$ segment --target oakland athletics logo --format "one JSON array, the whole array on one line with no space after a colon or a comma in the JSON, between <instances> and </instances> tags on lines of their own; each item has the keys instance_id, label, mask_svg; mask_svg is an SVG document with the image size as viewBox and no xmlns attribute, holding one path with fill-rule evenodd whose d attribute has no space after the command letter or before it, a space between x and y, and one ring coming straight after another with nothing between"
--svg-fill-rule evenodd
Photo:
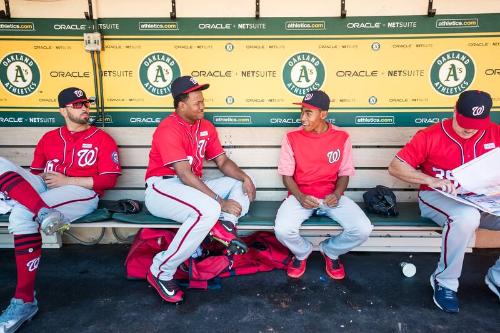
<instances>
[{"instance_id":1,"label":"oakland athletics logo","mask_svg":"<svg viewBox=\"0 0 500 333\"><path fill-rule=\"evenodd\" d=\"M459 51L449 51L439 56L434 62L431 68L430 75L431 82L435 90L444 95L450 96L459 94L468 88L471 84L474 78L475 72L475 66L472 58L463 52Z\"/></svg>"},{"instance_id":2,"label":"oakland athletics logo","mask_svg":"<svg viewBox=\"0 0 500 333\"><path fill-rule=\"evenodd\" d=\"M283 81L288 90L293 94L299 96L303 96L310 91L320 89L324 82L325 78L325 70L322 61L316 56L310 53L302 52L294 55L286 61L283 70Z\"/></svg>"},{"instance_id":3,"label":"oakland athletics logo","mask_svg":"<svg viewBox=\"0 0 500 333\"><path fill-rule=\"evenodd\" d=\"M40 84L40 71L35 61L29 56L25 54L16 52L8 54L0 61L0 80L3 86L8 92L18 96L27 96L36 91Z\"/></svg>"},{"instance_id":4,"label":"oakland athletics logo","mask_svg":"<svg viewBox=\"0 0 500 333\"><path fill-rule=\"evenodd\" d=\"M150 93L157 96L164 96L171 93L171 82L176 78L180 76L180 69L178 63L174 58L167 54L159 52L155 52L145 57L140 64L139 73L140 82L144 89L145 89Z\"/></svg>"}]
</instances>

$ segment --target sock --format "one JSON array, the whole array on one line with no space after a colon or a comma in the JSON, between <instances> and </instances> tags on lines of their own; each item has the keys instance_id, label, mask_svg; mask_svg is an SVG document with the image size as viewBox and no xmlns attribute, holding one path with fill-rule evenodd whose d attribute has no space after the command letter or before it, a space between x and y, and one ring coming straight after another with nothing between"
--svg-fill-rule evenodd
<instances>
[{"instance_id":1,"label":"sock","mask_svg":"<svg viewBox=\"0 0 500 333\"><path fill-rule=\"evenodd\" d=\"M33 233L35 234L18 235L14 235L14 242L17 271L17 282L15 294L15 298L21 299L25 302L33 302L34 298L34 291L36 274L40 260L41 254L42 239L40 233Z\"/></svg>"},{"instance_id":2,"label":"sock","mask_svg":"<svg viewBox=\"0 0 500 333\"><path fill-rule=\"evenodd\" d=\"M30 183L17 173L12 171L8 171L0 175L0 191L6 193L10 198L15 200L29 209L33 213L37 215L40 209L44 207L49 207L43 200L40 196L38 192L32 187Z\"/></svg>"}]
</instances>

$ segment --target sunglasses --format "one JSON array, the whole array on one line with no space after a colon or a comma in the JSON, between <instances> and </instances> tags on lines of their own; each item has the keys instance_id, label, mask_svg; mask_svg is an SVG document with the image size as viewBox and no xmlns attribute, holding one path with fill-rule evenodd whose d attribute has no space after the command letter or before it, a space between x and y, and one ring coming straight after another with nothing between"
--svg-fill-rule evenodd
<instances>
[{"instance_id":1,"label":"sunglasses","mask_svg":"<svg viewBox=\"0 0 500 333\"><path fill-rule=\"evenodd\" d=\"M66 107L71 107L75 109L80 109L84 107L89 108L91 103L89 102L91 101L84 101L82 102L76 102L71 104L67 104Z\"/></svg>"}]
</instances>

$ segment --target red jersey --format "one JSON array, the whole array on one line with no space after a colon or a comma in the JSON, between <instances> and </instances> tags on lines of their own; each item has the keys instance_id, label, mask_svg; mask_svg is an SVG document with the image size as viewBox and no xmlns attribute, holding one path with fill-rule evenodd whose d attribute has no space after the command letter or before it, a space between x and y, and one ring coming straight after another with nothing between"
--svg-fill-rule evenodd
<instances>
[{"instance_id":1,"label":"red jersey","mask_svg":"<svg viewBox=\"0 0 500 333\"><path fill-rule=\"evenodd\" d=\"M183 161L188 161L191 166L192 173L199 177L202 177L203 159L210 160L224 153L224 151L220 143L217 132L214 126L210 121L203 119L197 121L191 125L175 113L162 120L153 134L152 146L149 155L149 163L145 178L155 176L176 175L175 171L172 165L176 162Z\"/></svg>"},{"instance_id":2,"label":"red jersey","mask_svg":"<svg viewBox=\"0 0 500 333\"><path fill-rule=\"evenodd\" d=\"M119 161L117 145L111 136L102 130L92 126L85 131L72 133L65 126L48 132L40 139L35 149L34 156L31 166L32 172L36 174L42 172L53 171L58 172L71 177L94 177L99 175L112 174L120 175L121 171ZM98 190L94 189L99 195L103 195L103 190Z\"/></svg>"},{"instance_id":3,"label":"red jersey","mask_svg":"<svg viewBox=\"0 0 500 333\"><path fill-rule=\"evenodd\" d=\"M452 170L491 150L500 145L500 126L492 122L487 130L480 130L472 137L468 139L461 138L452 128L452 119L447 119L442 122L433 125L417 132L413 138L397 153L396 157L414 168L420 168L423 173L441 179L445 178L450 180L455 181L455 187L459 186L454 179L451 173ZM431 190L427 185L421 185L420 190Z\"/></svg>"},{"instance_id":4,"label":"red jersey","mask_svg":"<svg viewBox=\"0 0 500 333\"><path fill-rule=\"evenodd\" d=\"M322 199L333 192L336 186L336 182L339 176L350 176L354 175L354 170L352 158L352 147L348 133L335 126L330 125L327 131L319 134L305 131L302 127L291 131L286 134L283 140L278 165L278 173L282 175L292 176L297 184L301 192Z\"/></svg>"}]
</instances>

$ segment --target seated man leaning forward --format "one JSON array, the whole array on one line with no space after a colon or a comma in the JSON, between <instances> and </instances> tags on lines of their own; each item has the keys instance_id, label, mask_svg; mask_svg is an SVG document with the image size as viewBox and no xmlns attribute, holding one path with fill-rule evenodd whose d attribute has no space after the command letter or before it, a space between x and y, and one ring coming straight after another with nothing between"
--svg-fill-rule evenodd
<instances>
[{"instance_id":1,"label":"seated man leaning forward","mask_svg":"<svg viewBox=\"0 0 500 333\"><path fill-rule=\"evenodd\" d=\"M500 126L490 121L490 110L493 101L488 93L480 91L465 91L459 96L452 119L447 119L417 132L408 144L395 156L389 167L390 174L404 181L421 185L418 199L422 217L428 217L443 227L441 256L436 269L430 278L430 283L434 291L433 298L436 305L446 312L455 313L459 311L457 292L466 248L478 227L500 230L500 218L486 213L481 213L478 209L458 202L434 190L435 187L452 194L463 191L450 174L452 170L491 150L500 145ZM500 258L485 276L485 281L489 288L500 298Z\"/></svg>"},{"instance_id":2,"label":"seated man leaning forward","mask_svg":"<svg viewBox=\"0 0 500 333\"><path fill-rule=\"evenodd\" d=\"M183 292L172 279L177 267L192 255L208 234L228 247L228 252L238 254L246 252L246 246L236 235L236 224L239 218L248 212L250 202L255 198L255 187L250 177L225 155L216 130L212 123L204 119L204 99L202 91L208 88L208 84L199 85L191 76L183 76L174 80L171 86L175 112L163 120L154 133L146 177L147 188L145 194L145 203L149 211L156 216L181 222L182 224L167 250L159 253L154 258L147 279L165 301L175 303L183 300ZM204 159L214 161L216 165L226 177L205 181L201 179Z\"/></svg>"},{"instance_id":3,"label":"seated man leaning forward","mask_svg":"<svg viewBox=\"0 0 500 333\"><path fill-rule=\"evenodd\" d=\"M287 268L288 277L299 278L305 273L307 259L313 249L312 244L300 235L299 229L303 222L319 209L342 226L343 232L320 243L320 250L326 261L325 271L332 279L344 279L345 272L339 256L362 244L369 236L373 226L359 206L343 194L348 185L349 177L354 175L352 156L352 148L349 136L346 132L326 121L330 100L327 94L322 91L312 91L306 95L301 103L294 103L302 106L300 118L303 126L287 133L283 139L278 167L278 171L283 177L283 183L290 193L278 210L275 223L275 233L278 240L289 249L294 255Z\"/></svg>"},{"instance_id":4,"label":"seated man leaning forward","mask_svg":"<svg viewBox=\"0 0 500 333\"><path fill-rule=\"evenodd\" d=\"M114 140L104 131L89 124L89 110L90 102L82 89L71 87L61 91L58 96L59 110L65 121L65 126L47 132L36 145L30 173L8 160L0 157L0 193L9 198L8 202L12 207L9 219L9 230L14 236L14 245L17 270L17 283L14 297L9 306L0 317L0 332L15 332L25 320L29 320L39 311L35 295L35 279L41 256L42 239L39 229L48 235L67 229L70 222L96 210L99 198L105 190L114 186L121 171L118 158L117 146Z\"/></svg>"}]
</instances>

